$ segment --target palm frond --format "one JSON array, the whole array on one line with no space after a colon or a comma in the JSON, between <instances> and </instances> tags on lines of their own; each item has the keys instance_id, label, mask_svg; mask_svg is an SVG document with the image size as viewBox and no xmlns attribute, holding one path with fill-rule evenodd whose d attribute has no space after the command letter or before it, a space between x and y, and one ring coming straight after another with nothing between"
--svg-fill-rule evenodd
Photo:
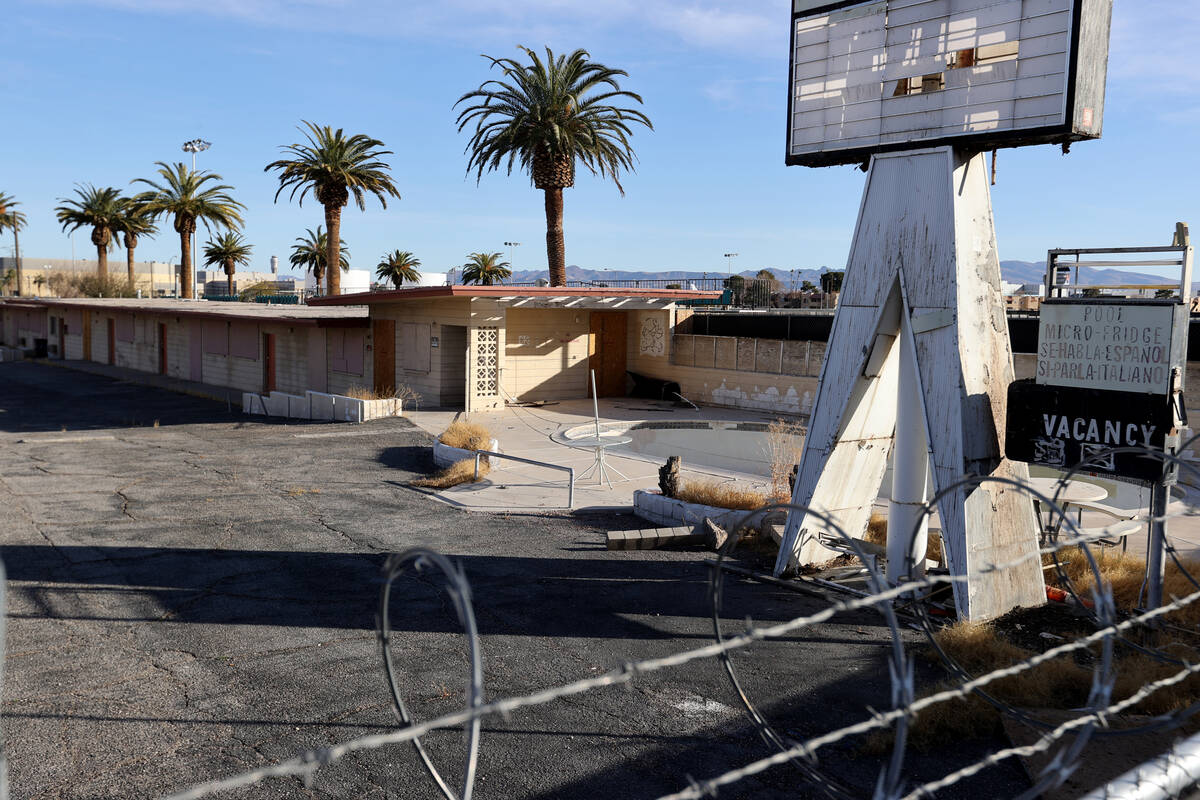
<instances>
[{"instance_id":1,"label":"palm frond","mask_svg":"<svg viewBox=\"0 0 1200 800\"><path fill-rule=\"evenodd\" d=\"M310 190L319 203L345 205L351 195L361 211L365 209L365 199L368 194L375 196L385 209L387 197L401 198L389 174L390 168L380 157L393 154L379 140L360 134L347 137L341 128L334 130L328 126L319 126L304 120L306 143L294 143L280 148L288 157L269 163L263 171L277 170L280 184L275 196L276 201L285 190L290 190L289 199L297 200L301 206Z\"/></svg>"},{"instance_id":2,"label":"palm frond","mask_svg":"<svg viewBox=\"0 0 1200 800\"><path fill-rule=\"evenodd\" d=\"M464 284L475 283L482 285L490 285L508 279L512 275L509 262L502 261L502 253L494 252L492 253L471 253L463 267L462 279Z\"/></svg>"},{"instance_id":3,"label":"palm frond","mask_svg":"<svg viewBox=\"0 0 1200 800\"><path fill-rule=\"evenodd\" d=\"M175 230L182 232L185 227L193 231L197 222L203 224L207 230L239 228L243 223L241 212L246 207L231 197L232 186L219 183L221 176L210 172L190 170L182 161L171 165L164 162L157 162L159 181L139 177L133 183L146 185L151 188L138 194L130 200L151 220L173 215Z\"/></svg>"},{"instance_id":4,"label":"palm frond","mask_svg":"<svg viewBox=\"0 0 1200 800\"><path fill-rule=\"evenodd\" d=\"M653 129L650 119L640 110L615 104L623 99L642 104L641 96L620 87L619 79L628 73L591 61L589 53L581 49L557 57L546 47L545 60L530 48L520 47L530 59L529 65L510 59L485 56L504 76L486 81L475 90L460 96L454 107L465 104L456 121L460 132L473 125L474 129L465 151L469 153L467 173L475 173L478 182L485 172L503 169L510 175L516 165L533 176L534 161L540 157L566 159L583 164L590 172L611 179L623 195L620 173L633 171L637 160L629 141L634 123Z\"/></svg>"},{"instance_id":5,"label":"palm frond","mask_svg":"<svg viewBox=\"0 0 1200 800\"><path fill-rule=\"evenodd\" d=\"M381 280L391 281L396 288L400 287L403 282L416 282L421 277L418 268L422 263L411 252L398 250L384 254L377 266L376 275Z\"/></svg>"}]
</instances>

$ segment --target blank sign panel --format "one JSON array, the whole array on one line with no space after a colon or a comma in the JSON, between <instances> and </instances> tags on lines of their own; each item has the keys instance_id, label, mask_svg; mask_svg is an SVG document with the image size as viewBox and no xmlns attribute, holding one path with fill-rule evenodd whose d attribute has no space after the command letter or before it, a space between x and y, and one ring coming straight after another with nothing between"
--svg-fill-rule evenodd
<instances>
[{"instance_id":1,"label":"blank sign panel","mask_svg":"<svg viewBox=\"0 0 1200 800\"><path fill-rule=\"evenodd\" d=\"M1101 133L1112 0L879 0L875 2L828 3L795 0L793 8L787 163L811 166L864 162L875 152L951 143L976 149L1092 139Z\"/></svg>"}]
</instances>

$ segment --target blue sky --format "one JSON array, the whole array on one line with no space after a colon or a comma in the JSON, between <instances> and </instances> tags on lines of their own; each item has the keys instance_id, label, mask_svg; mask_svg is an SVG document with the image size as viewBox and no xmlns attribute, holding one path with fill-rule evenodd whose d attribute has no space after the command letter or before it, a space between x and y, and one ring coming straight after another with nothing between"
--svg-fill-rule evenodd
<instances>
[{"instance_id":1,"label":"blue sky","mask_svg":"<svg viewBox=\"0 0 1200 800\"><path fill-rule=\"evenodd\" d=\"M777 0L664 0L585 3L568 0L451 0L420 4L361 0L80 0L7 0L0 48L0 190L22 200L30 225L21 235L24 256L71 257L71 243L53 220L53 207L80 182L127 188L131 179L151 175L154 160L183 160L180 144L197 136L214 142L197 165L220 173L247 207L246 234L261 269L273 253L284 261L294 238L323 221L320 205L272 201L277 184L263 169L283 144L297 141L302 118L384 140L402 200L345 211L342 230L356 268L371 268L390 249L412 250L430 271L460 265L468 252L502 250L504 240L522 242L515 259L517 269L545 268L543 199L523 175L466 177L465 134L456 133L453 103L490 76L482 54L517 56L516 44L588 49L596 60L629 71L624 87L642 94L656 130L637 132L638 171L623 181L627 194L582 172L565 200L567 262L589 268L725 270L722 252L739 252L736 269L841 267L846 257L865 176L851 166L815 169L783 166L788 4ZM1069 156L1050 146L1001 151L993 200L1002 259L1040 260L1049 247L1166 244L1176 219L1200 229L1196 189L1200 116L1200 18L1193 0L1116 0L1104 140L1076 145ZM166 231L139 247L138 257L168 261L180 248L168 221ZM84 231L74 236L77 256L95 255ZM3 237L0 252L11 254L11 236Z\"/></svg>"}]
</instances>

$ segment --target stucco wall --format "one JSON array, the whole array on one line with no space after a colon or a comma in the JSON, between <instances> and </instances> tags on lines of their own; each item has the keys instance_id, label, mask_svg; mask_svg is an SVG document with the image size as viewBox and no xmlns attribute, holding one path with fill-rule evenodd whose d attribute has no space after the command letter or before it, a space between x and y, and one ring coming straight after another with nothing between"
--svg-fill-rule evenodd
<instances>
[{"instance_id":1,"label":"stucco wall","mask_svg":"<svg viewBox=\"0 0 1200 800\"><path fill-rule=\"evenodd\" d=\"M731 353L727 345L718 361L714 342L712 361L701 361L712 366L689 366L671 363L672 348L681 337L671 337L670 311L640 311L631 313L628 344L627 363L630 371L656 378L678 382L685 398L697 404L723 406L794 415L808 415L815 399L818 382L815 375L788 375L738 370L736 342ZM712 339L717 337L694 337Z\"/></svg>"},{"instance_id":2,"label":"stucco wall","mask_svg":"<svg viewBox=\"0 0 1200 800\"><path fill-rule=\"evenodd\" d=\"M396 323L394 349L396 361L396 382L398 386L409 388L421 396L421 404L425 406L438 406L442 387L441 358L444 348L429 348L429 371L408 369L404 363L405 344L404 322L429 325L430 336L441 338L440 328L444 325L467 326L470 322L470 299L454 297L371 306L371 318L391 320ZM365 370L373 369L373 348L366 356ZM334 377L331 373L330 391L334 391Z\"/></svg>"},{"instance_id":3,"label":"stucco wall","mask_svg":"<svg viewBox=\"0 0 1200 800\"><path fill-rule=\"evenodd\" d=\"M589 316L587 311L564 309L530 309L510 308L506 315L506 336L503 365L503 387L506 394L523 400L562 400L589 396L588 360L589 352Z\"/></svg>"}]
</instances>

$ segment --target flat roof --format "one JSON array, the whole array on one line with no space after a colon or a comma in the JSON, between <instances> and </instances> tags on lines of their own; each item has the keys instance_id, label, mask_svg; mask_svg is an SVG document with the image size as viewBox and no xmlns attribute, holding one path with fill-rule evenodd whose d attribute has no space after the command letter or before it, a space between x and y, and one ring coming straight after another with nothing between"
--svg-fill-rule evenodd
<instances>
[{"instance_id":1,"label":"flat roof","mask_svg":"<svg viewBox=\"0 0 1200 800\"><path fill-rule=\"evenodd\" d=\"M500 285L451 285L447 286L415 287L313 298L308 301L311 306L371 305L450 297L505 299L553 300L557 298L574 299L634 299L668 301L699 299L715 299L721 297L722 292L688 289L582 287L519 287Z\"/></svg>"},{"instance_id":2,"label":"flat roof","mask_svg":"<svg viewBox=\"0 0 1200 800\"><path fill-rule=\"evenodd\" d=\"M327 308L317 308L304 305L292 305L175 299L127 298L3 298L0 305L30 308L67 308L151 314L199 316L208 319L219 319L239 321L272 322L323 327L356 327L369 325L369 312L365 306L358 304Z\"/></svg>"}]
</instances>

